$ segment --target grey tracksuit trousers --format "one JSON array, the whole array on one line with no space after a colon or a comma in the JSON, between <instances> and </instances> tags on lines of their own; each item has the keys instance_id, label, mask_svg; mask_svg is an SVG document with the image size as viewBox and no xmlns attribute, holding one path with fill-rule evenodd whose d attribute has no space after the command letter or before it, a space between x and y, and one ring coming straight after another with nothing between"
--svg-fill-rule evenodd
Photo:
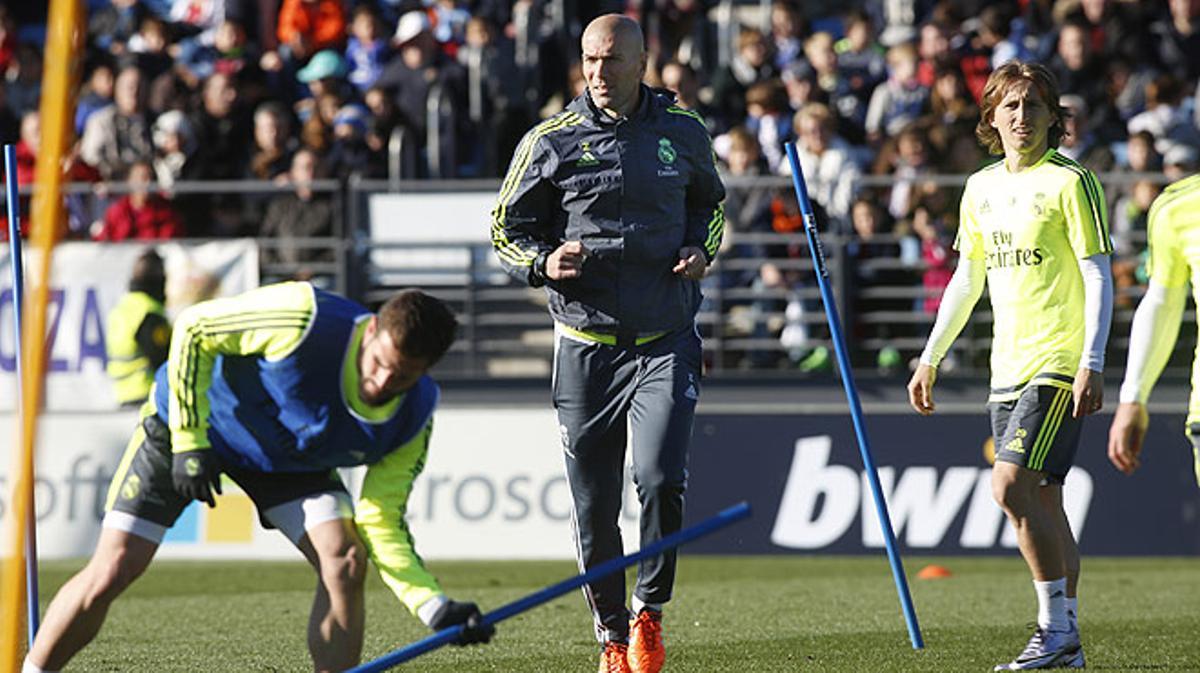
<instances>
[{"instance_id":1,"label":"grey tracksuit trousers","mask_svg":"<svg viewBox=\"0 0 1200 673\"><path fill-rule=\"evenodd\" d=\"M558 329L554 366L553 395L562 437L567 476L573 500L573 518L579 562L585 570L624 553L618 522L621 509L624 459L627 436L632 431L633 480L641 506L640 531L642 547L680 529L682 525L687 453L700 386L701 340L693 326L640 345L614 345L595 343ZM583 588L593 613L599 640L627 640L629 627L624 574L617 572ZM663 603L671 598L677 556L674 550L639 563L635 594L646 603Z\"/></svg>"}]
</instances>

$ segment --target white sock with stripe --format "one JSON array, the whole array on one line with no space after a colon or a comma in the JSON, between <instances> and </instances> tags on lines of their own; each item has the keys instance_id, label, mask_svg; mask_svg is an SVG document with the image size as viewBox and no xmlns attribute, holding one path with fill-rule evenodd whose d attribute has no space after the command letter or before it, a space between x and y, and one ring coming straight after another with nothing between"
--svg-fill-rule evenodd
<instances>
[{"instance_id":1,"label":"white sock with stripe","mask_svg":"<svg viewBox=\"0 0 1200 673\"><path fill-rule=\"evenodd\" d=\"M1069 630L1070 624L1066 607L1066 577L1048 581L1033 581L1038 600L1038 625L1044 629L1055 631L1062 631Z\"/></svg>"}]
</instances>

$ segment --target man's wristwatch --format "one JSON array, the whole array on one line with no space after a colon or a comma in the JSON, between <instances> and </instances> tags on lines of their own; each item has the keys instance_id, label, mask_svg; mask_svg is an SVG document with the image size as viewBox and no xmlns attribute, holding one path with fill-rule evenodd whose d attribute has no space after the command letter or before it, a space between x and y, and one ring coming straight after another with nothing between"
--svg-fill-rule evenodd
<instances>
[{"instance_id":1,"label":"man's wristwatch","mask_svg":"<svg viewBox=\"0 0 1200 673\"><path fill-rule=\"evenodd\" d=\"M541 251L534 259L532 265L532 277L534 287L540 286L545 284L548 279L546 271L549 251Z\"/></svg>"}]
</instances>

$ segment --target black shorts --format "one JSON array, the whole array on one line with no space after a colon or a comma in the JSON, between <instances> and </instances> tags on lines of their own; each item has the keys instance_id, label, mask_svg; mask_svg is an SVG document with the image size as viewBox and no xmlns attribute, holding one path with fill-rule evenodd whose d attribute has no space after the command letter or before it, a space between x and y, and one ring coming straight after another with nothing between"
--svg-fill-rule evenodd
<instances>
[{"instance_id":1,"label":"black shorts","mask_svg":"<svg viewBox=\"0 0 1200 673\"><path fill-rule=\"evenodd\" d=\"M175 491L172 480L172 456L169 428L155 413L143 418L128 446L109 489L106 509L125 513L170 528L190 503ZM346 492L335 471L269 473L244 470L223 466L221 471L237 483L256 505L263 527L273 527L261 514L275 506L315 494L327 492Z\"/></svg>"},{"instance_id":2,"label":"black shorts","mask_svg":"<svg viewBox=\"0 0 1200 673\"><path fill-rule=\"evenodd\" d=\"M996 460L1016 464L1031 470L1044 473L1048 483L1062 484L1073 463L1080 437L1081 420L1073 417L1073 396L1071 390L1053 386L1031 385L1026 388L1016 400L988 403L995 446Z\"/></svg>"}]
</instances>

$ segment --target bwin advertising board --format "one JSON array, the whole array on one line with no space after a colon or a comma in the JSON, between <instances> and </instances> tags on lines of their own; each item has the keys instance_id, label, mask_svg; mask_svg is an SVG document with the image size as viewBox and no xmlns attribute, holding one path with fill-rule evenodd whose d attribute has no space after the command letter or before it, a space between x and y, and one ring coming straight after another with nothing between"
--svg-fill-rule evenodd
<instances>
[{"instance_id":1,"label":"bwin advertising board","mask_svg":"<svg viewBox=\"0 0 1200 673\"><path fill-rule=\"evenodd\" d=\"M691 553L879 553L884 542L849 415L774 416L758 415L702 415L697 418L689 467L687 523L698 521L739 499L749 500L755 516L735 528L692 545ZM990 466L983 456L990 432L986 413L942 414L926 419L915 414L876 414L867 418L868 434L897 539L904 551L923 554L1010 554L1016 547L1015 534L991 496ZM1077 459L1064 487L1064 506L1083 553L1111 555L1200 555L1200 489L1193 474L1191 448L1183 433L1183 415L1153 414L1142 468L1130 478L1116 471L1106 459L1107 437L1111 413L1085 418Z\"/></svg>"}]
</instances>

